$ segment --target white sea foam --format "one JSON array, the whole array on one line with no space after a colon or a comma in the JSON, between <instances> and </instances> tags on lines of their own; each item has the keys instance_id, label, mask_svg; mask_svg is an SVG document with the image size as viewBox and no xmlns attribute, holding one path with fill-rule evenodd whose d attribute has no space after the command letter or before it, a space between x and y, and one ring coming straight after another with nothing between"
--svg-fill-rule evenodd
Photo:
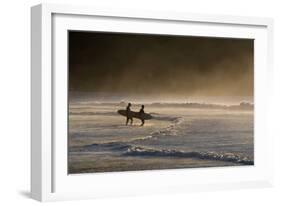
<instances>
[{"instance_id":1,"label":"white sea foam","mask_svg":"<svg viewBox=\"0 0 281 206\"><path fill-rule=\"evenodd\" d=\"M136 147L128 147L126 153L125 151L124 155L133 156L139 156L160 157L167 157L188 158L193 158L209 160L213 160L231 162L246 165L253 165L254 161L249 159L248 157L244 157L240 155L229 153L204 152L199 152L195 151L191 152L187 152L175 150L157 150L152 148Z\"/></svg>"}]
</instances>

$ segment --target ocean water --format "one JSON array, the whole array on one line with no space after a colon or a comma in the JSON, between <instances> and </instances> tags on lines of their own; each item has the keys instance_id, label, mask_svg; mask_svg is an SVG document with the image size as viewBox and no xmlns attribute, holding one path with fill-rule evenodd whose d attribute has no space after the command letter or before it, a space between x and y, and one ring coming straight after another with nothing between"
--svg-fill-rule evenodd
<instances>
[{"instance_id":1,"label":"ocean water","mask_svg":"<svg viewBox=\"0 0 281 206\"><path fill-rule=\"evenodd\" d=\"M146 121L142 128L140 120L134 119L133 125L125 125L126 118L116 113L118 109L124 109L124 105L116 103L98 103L90 101L72 101L69 107L69 134L68 138L69 174L82 173L123 171L165 169L187 168L210 167L233 166L254 165L253 109L241 109L211 108L205 107L201 108L183 107L185 106L172 107L169 105L162 104L161 107L153 105L146 105L145 112L150 113L154 119ZM138 111L139 106L133 106L131 110Z\"/></svg>"}]
</instances>

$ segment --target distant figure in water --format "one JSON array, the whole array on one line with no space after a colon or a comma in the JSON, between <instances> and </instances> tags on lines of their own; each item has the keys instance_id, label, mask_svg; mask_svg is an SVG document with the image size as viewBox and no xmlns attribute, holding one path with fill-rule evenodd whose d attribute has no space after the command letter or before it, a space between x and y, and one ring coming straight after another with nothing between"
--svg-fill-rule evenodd
<instances>
[{"instance_id":1,"label":"distant figure in water","mask_svg":"<svg viewBox=\"0 0 281 206\"><path fill-rule=\"evenodd\" d=\"M131 108L131 103L128 103L127 107L126 108L126 117L127 117L126 121L126 125L128 125L129 120L131 120L130 124L132 125L133 123L133 117L132 116L130 106Z\"/></svg>"},{"instance_id":2,"label":"distant figure in water","mask_svg":"<svg viewBox=\"0 0 281 206\"><path fill-rule=\"evenodd\" d=\"M144 105L142 105L140 110L139 113L140 118L142 122L141 126L143 126L145 122L144 117L144 112L145 114L144 109Z\"/></svg>"}]
</instances>

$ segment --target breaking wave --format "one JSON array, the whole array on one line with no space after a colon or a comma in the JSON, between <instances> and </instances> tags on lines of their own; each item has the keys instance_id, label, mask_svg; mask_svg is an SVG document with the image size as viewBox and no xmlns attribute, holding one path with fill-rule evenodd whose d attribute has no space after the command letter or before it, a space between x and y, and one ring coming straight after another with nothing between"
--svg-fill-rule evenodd
<instances>
[{"instance_id":1,"label":"breaking wave","mask_svg":"<svg viewBox=\"0 0 281 206\"><path fill-rule=\"evenodd\" d=\"M72 151L86 152L107 151L113 151L121 153L121 155L126 156L152 157L185 158L193 158L205 160L210 160L230 162L238 164L247 165L254 165L254 161L247 157L236 154L230 153L205 152L191 151L193 152L186 152L178 150L160 149L149 148L145 147L135 146L129 144L125 142L108 142L106 143L97 143L77 148L73 148Z\"/></svg>"},{"instance_id":2,"label":"breaking wave","mask_svg":"<svg viewBox=\"0 0 281 206\"><path fill-rule=\"evenodd\" d=\"M98 149L114 151L123 151L131 148L131 145L130 145L125 142L117 142L112 141L114 142L98 143L96 143L89 145L84 146L83 149L85 151L96 151Z\"/></svg>"},{"instance_id":3,"label":"breaking wave","mask_svg":"<svg viewBox=\"0 0 281 206\"><path fill-rule=\"evenodd\" d=\"M167 157L188 158L194 158L208 160L212 160L223 161L241 164L246 165L254 165L254 161L250 159L247 157L243 157L239 155L230 153L226 153L206 152L186 152L175 150L164 150L166 149L160 150L150 148L138 147L130 146L132 147L127 148L127 151L123 153L124 155L129 156L138 156L159 157Z\"/></svg>"}]
</instances>

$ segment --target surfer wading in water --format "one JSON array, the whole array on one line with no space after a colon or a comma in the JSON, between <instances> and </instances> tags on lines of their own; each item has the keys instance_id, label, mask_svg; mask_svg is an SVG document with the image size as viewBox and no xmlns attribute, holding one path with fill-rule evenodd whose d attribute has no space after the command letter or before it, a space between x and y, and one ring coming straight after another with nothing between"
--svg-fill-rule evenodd
<instances>
[{"instance_id":1,"label":"surfer wading in water","mask_svg":"<svg viewBox=\"0 0 281 206\"><path fill-rule=\"evenodd\" d=\"M142 105L140 110L138 112L136 111L132 111L131 108L131 103L128 103L128 104L126 108L127 109L119 110L116 112L122 116L126 117L126 125L128 125L130 119L130 125L134 124L133 123L133 118L135 118L141 120L141 125L139 126L143 126L145 124L145 120L151 120L153 118L150 114L146 113L145 113L144 109L144 105Z\"/></svg>"},{"instance_id":2,"label":"surfer wading in water","mask_svg":"<svg viewBox=\"0 0 281 206\"><path fill-rule=\"evenodd\" d=\"M128 125L129 120L131 120L130 124L132 125L133 121L133 119L130 107L131 107L131 103L128 103L127 107L126 108L126 117L127 117L126 121L126 125Z\"/></svg>"},{"instance_id":3,"label":"surfer wading in water","mask_svg":"<svg viewBox=\"0 0 281 206\"><path fill-rule=\"evenodd\" d=\"M140 110L139 113L139 114L142 124L139 126L143 126L145 122L144 115L145 114L144 109L144 105L142 105Z\"/></svg>"}]
</instances>

